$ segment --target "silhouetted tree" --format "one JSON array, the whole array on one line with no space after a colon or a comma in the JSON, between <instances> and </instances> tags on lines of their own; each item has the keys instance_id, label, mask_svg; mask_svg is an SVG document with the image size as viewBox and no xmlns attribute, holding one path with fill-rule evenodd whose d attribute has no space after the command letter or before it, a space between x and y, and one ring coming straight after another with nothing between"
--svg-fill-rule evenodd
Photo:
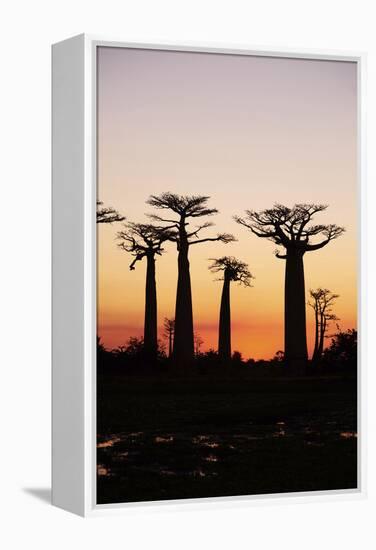
<instances>
[{"instance_id":1,"label":"silhouetted tree","mask_svg":"<svg viewBox=\"0 0 376 550\"><path fill-rule=\"evenodd\" d=\"M334 224L326 225L314 225L310 224L315 214L326 210L327 206L311 204L297 204L290 208L277 204L273 208L258 212L247 210L245 218L235 217L236 222L250 229L257 237L269 239L285 249L283 254L276 250L276 257L286 261L285 279L285 357L287 364L295 370L301 370L305 367L307 359L305 290L303 256L307 252L315 251L325 246L331 241L339 237L345 229ZM316 242L314 238L318 236L323 236L322 241Z\"/></svg>"},{"instance_id":2,"label":"silhouetted tree","mask_svg":"<svg viewBox=\"0 0 376 550\"><path fill-rule=\"evenodd\" d=\"M144 341L142 337L130 336L126 343L127 344L120 345L112 351L112 352L116 358L124 362L129 362L129 360L142 359L144 355Z\"/></svg>"},{"instance_id":3,"label":"silhouetted tree","mask_svg":"<svg viewBox=\"0 0 376 550\"><path fill-rule=\"evenodd\" d=\"M308 304L313 308L315 316L315 342L312 357L312 362L316 363L321 359L324 347L324 340L328 325L330 321L340 320L332 311L333 302L340 296L332 293L329 289L325 289L319 288L315 290L310 290L310 295L312 299Z\"/></svg>"},{"instance_id":4,"label":"silhouetted tree","mask_svg":"<svg viewBox=\"0 0 376 550\"><path fill-rule=\"evenodd\" d=\"M200 353L200 350L201 346L204 342L204 341L199 334L195 332L194 335L194 342L195 354L197 357Z\"/></svg>"},{"instance_id":5,"label":"silhouetted tree","mask_svg":"<svg viewBox=\"0 0 376 550\"><path fill-rule=\"evenodd\" d=\"M104 345L101 340L101 337L97 336L97 352L98 354L107 352L107 351Z\"/></svg>"},{"instance_id":6,"label":"silhouetted tree","mask_svg":"<svg viewBox=\"0 0 376 550\"><path fill-rule=\"evenodd\" d=\"M344 332L340 331L332 337L330 345L325 350L323 354L323 360L329 368L335 368L356 369L357 363L357 331L354 329L350 329Z\"/></svg>"},{"instance_id":7,"label":"silhouetted tree","mask_svg":"<svg viewBox=\"0 0 376 550\"><path fill-rule=\"evenodd\" d=\"M225 256L217 259L212 259L212 263L208 268L214 273L223 272L223 277L219 280L223 280L223 285L220 308L218 346L218 353L221 360L227 362L231 359L231 319L230 296L230 283L234 281L245 286L250 287L253 276L248 269L248 265L232 257Z\"/></svg>"},{"instance_id":8,"label":"silhouetted tree","mask_svg":"<svg viewBox=\"0 0 376 550\"><path fill-rule=\"evenodd\" d=\"M131 270L135 270L135 264L145 258L147 261L145 299L144 340L145 355L152 360L156 358L158 349L157 334L157 300L155 274L155 255L161 255L163 251L162 244L169 238L170 234L168 230L148 224L134 223L129 223L124 225L124 230L118 233L118 239L121 241L118 246L127 252L131 253L134 258L130 265Z\"/></svg>"},{"instance_id":9,"label":"silhouetted tree","mask_svg":"<svg viewBox=\"0 0 376 550\"><path fill-rule=\"evenodd\" d=\"M103 207L102 208L103 203L101 201L97 201L97 208L96 219L97 223L107 223L120 222L125 220L125 217L121 216L116 210L110 207ZM101 208L98 209L98 207L102 207Z\"/></svg>"},{"instance_id":10,"label":"silhouetted tree","mask_svg":"<svg viewBox=\"0 0 376 550\"><path fill-rule=\"evenodd\" d=\"M189 253L190 246L211 241L217 241L228 243L234 240L234 236L224 233L217 234L215 237L199 238L199 234L202 230L212 226L209 221L188 230L189 220L217 214L217 209L207 207L208 196L183 196L167 192L158 196L152 195L147 202L158 209L172 212L175 216L170 217L166 213L166 217L152 214L151 218L159 222L166 223L169 230L174 231L170 240L176 243L178 252L178 277L175 316L175 328L173 354L175 360L182 368L192 362L194 354L194 341L191 284L190 276Z\"/></svg>"},{"instance_id":11,"label":"silhouetted tree","mask_svg":"<svg viewBox=\"0 0 376 550\"><path fill-rule=\"evenodd\" d=\"M107 357L108 352L101 340L101 339L98 335L97 338L97 360L98 366L102 366L105 361Z\"/></svg>"},{"instance_id":12,"label":"silhouetted tree","mask_svg":"<svg viewBox=\"0 0 376 550\"><path fill-rule=\"evenodd\" d=\"M234 366L241 366L243 363L243 358L241 352L237 351L234 351L232 355L232 362Z\"/></svg>"},{"instance_id":13,"label":"silhouetted tree","mask_svg":"<svg viewBox=\"0 0 376 550\"><path fill-rule=\"evenodd\" d=\"M282 350L278 350L272 360L273 363L277 363L279 364L284 362L284 353Z\"/></svg>"},{"instance_id":14,"label":"silhouetted tree","mask_svg":"<svg viewBox=\"0 0 376 550\"><path fill-rule=\"evenodd\" d=\"M165 336L168 340L168 357L172 356L173 343L173 339L175 327L175 320L173 319L165 318L164 321L164 334Z\"/></svg>"}]
</instances>

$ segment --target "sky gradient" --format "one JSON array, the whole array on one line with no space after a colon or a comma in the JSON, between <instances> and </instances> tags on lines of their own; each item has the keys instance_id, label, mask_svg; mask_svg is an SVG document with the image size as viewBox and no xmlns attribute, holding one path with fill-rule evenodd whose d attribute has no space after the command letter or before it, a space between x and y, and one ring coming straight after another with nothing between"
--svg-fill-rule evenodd
<instances>
[{"instance_id":1,"label":"sky gradient","mask_svg":"<svg viewBox=\"0 0 376 550\"><path fill-rule=\"evenodd\" d=\"M346 227L346 234L323 249L305 254L306 295L310 288L325 287L340 295L335 308L342 329L356 327L357 217L357 79L355 63L101 47L98 51L98 197L105 205L114 207L130 221L145 222L153 208L144 203L150 195L168 191L181 194L200 194L210 196L209 206L218 208L219 214L210 218L216 225L204 231L206 237L220 231L233 233L239 241L231 244L207 243L191 247L190 256L195 331L205 340L202 349L216 348L221 284L208 270L209 258L231 255L247 263L255 278L252 289L232 284L232 349L241 351L244 357L269 358L283 348L283 319L284 261L274 258L275 243L257 237L233 221L233 215L242 215L245 209L260 210L279 202L291 207L294 203L326 203L328 210L315 218L315 223L334 223ZM107 348L125 344L129 336L141 336L143 332L145 262L138 262L135 271L128 270L132 257L116 246L116 233L122 226L100 224L98 228L98 333ZM176 245L169 243L163 256L157 258L158 323L162 334L163 318L174 316L177 273ZM307 334L310 351L314 334L312 309L307 308Z\"/></svg>"}]
</instances>

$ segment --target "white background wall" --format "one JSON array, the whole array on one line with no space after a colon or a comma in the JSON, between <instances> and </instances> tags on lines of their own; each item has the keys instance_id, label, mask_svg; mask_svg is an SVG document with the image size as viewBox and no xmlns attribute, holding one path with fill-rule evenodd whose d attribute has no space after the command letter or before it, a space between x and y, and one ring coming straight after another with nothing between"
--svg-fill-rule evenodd
<instances>
[{"instance_id":1,"label":"white background wall","mask_svg":"<svg viewBox=\"0 0 376 550\"><path fill-rule=\"evenodd\" d=\"M367 500L302 504L265 505L227 509L170 512L165 509L157 512L134 511L121 516L84 520L52 507L34 494L45 496L50 477L50 44L75 34L86 32L129 41L207 41L258 46L368 51L368 199L370 218L375 205L376 145L376 19L372 1L320 0L311 1L297 0L149 0L63 0L15 0L2 4L0 20L1 60L0 68L1 200L0 214L1 232L0 307L1 317L0 446L0 496L1 516L0 543L7 539L2 548L104 548L109 547L190 549L194 548L285 548L289 550L375 548L376 459L375 352L371 349L375 335L375 292L372 286L375 274L375 254L369 245L369 341L368 364L369 496ZM369 223L369 242L374 238L373 219Z\"/></svg>"}]
</instances>

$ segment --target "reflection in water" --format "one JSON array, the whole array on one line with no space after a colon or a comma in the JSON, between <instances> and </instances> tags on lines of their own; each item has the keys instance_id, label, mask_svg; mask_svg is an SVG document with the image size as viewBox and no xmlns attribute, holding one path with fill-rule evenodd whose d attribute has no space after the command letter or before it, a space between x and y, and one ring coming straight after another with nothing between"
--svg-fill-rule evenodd
<instances>
[{"instance_id":1,"label":"reflection in water","mask_svg":"<svg viewBox=\"0 0 376 550\"><path fill-rule=\"evenodd\" d=\"M173 436L156 436L154 439L155 443L169 443L173 442L174 439Z\"/></svg>"},{"instance_id":2,"label":"reflection in water","mask_svg":"<svg viewBox=\"0 0 376 550\"><path fill-rule=\"evenodd\" d=\"M192 442L195 444L201 445L209 441L210 441L210 436L206 435L198 435L192 438Z\"/></svg>"},{"instance_id":3,"label":"reflection in water","mask_svg":"<svg viewBox=\"0 0 376 550\"><path fill-rule=\"evenodd\" d=\"M107 476L110 474L110 470L103 465L101 464L97 466L97 472L98 476L106 477Z\"/></svg>"},{"instance_id":4,"label":"reflection in water","mask_svg":"<svg viewBox=\"0 0 376 550\"><path fill-rule=\"evenodd\" d=\"M218 462L219 458L215 455L211 454L212 455L209 455L203 458L208 462Z\"/></svg>"},{"instance_id":5,"label":"reflection in water","mask_svg":"<svg viewBox=\"0 0 376 550\"><path fill-rule=\"evenodd\" d=\"M278 430L273 433L273 437L282 437L286 436L286 431L284 428L285 424L286 426L285 422L281 421L276 423L277 429Z\"/></svg>"},{"instance_id":6,"label":"reflection in water","mask_svg":"<svg viewBox=\"0 0 376 550\"><path fill-rule=\"evenodd\" d=\"M112 436L111 438L97 444L97 449L111 447L115 444L121 441L121 437L117 436Z\"/></svg>"},{"instance_id":7,"label":"reflection in water","mask_svg":"<svg viewBox=\"0 0 376 550\"><path fill-rule=\"evenodd\" d=\"M162 476L166 479L177 477L181 479L185 477L192 477L198 480L220 475L222 470L237 460L246 461L248 455L262 448L273 448L269 445L286 445L285 441L300 444L314 452L321 447L325 447L328 441L352 440L358 437L353 428L353 420L334 415L330 418L316 418L298 417L266 423L253 423L248 421L237 425L232 432L217 430L213 433L189 433L184 431L171 433L140 432L122 433L98 436L98 461L97 472L99 478L123 479L137 471L140 475Z\"/></svg>"},{"instance_id":8,"label":"reflection in water","mask_svg":"<svg viewBox=\"0 0 376 550\"><path fill-rule=\"evenodd\" d=\"M357 433L353 431L345 431L340 433L340 437L346 439L350 439L357 438Z\"/></svg>"},{"instance_id":9,"label":"reflection in water","mask_svg":"<svg viewBox=\"0 0 376 550\"><path fill-rule=\"evenodd\" d=\"M208 435L199 435L192 438L192 443L196 445L200 445L201 447L212 448L210 449L215 449L220 447L220 444L216 441L212 441L213 437Z\"/></svg>"},{"instance_id":10,"label":"reflection in water","mask_svg":"<svg viewBox=\"0 0 376 550\"><path fill-rule=\"evenodd\" d=\"M176 472L172 470L162 469L161 468L160 472L162 475L169 476L176 476L177 474Z\"/></svg>"}]
</instances>

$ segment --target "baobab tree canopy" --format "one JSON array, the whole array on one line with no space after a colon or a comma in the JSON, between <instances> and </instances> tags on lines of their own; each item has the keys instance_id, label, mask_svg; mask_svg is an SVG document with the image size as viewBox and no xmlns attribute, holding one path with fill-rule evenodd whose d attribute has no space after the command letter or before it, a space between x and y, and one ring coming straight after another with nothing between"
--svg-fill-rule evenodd
<instances>
[{"instance_id":1,"label":"baobab tree canopy","mask_svg":"<svg viewBox=\"0 0 376 550\"><path fill-rule=\"evenodd\" d=\"M130 265L131 270L135 269L135 265L137 261L141 261L145 256L152 255L161 255L163 252L162 244L171 238L172 233L165 228L156 226L150 224L136 223L130 222L124 225L124 230L117 233L117 238L121 241L118 246L127 252L131 253L134 257L134 259Z\"/></svg>"},{"instance_id":2,"label":"baobab tree canopy","mask_svg":"<svg viewBox=\"0 0 376 550\"><path fill-rule=\"evenodd\" d=\"M214 273L224 272L224 274L222 280L223 280L227 277L232 281L234 281L245 286L252 286L250 281L254 278L249 270L247 264L233 257L225 256L220 258L210 260L213 262L208 268Z\"/></svg>"},{"instance_id":3,"label":"baobab tree canopy","mask_svg":"<svg viewBox=\"0 0 376 550\"><path fill-rule=\"evenodd\" d=\"M150 205L163 210L169 210L177 214L178 218L173 219L169 217L160 216L155 214L150 214L150 218L158 222L163 222L169 224L167 228L173 231L170 239L177 243L179 249L179 238L185 238L188 245L211 241L220 241L226 243L236 240L233 235L226 233L219 233L214 237L210 237L199 239L199 231L213 226L214 224L210 222L205 222L197 226L190 231L185 228L189 225L186 218L196 218L206 216L211 216L218 213L217 209L207 207L207 203L210 197L206 196L184 196L166 192L158 196L152 195L147 202Z\"/></svg>"},{"instance_id":4,"label":"baobab tree canopy","mask_svg":"<svg viewBox=\"0 0 376 550\"><path fill-rule=\"evenodd\" d=\"M116 210L110 207L102 207L103 203L101 201L97 201L97 210L96 219L97 223L108 223L110 224L114 222L120 222L125 220L125 217L121 216Z\"/></svg>"},{"instance_id":5,"label":"baobab tree canopy","mask_svg":"<svg viewBox=\"0 0 376 550\"><path fill-rule=\"evenodd\" d=\"M322 248L331 241L339 237L346 230L334 224L325 225L321 224L317 225L311 224L314 215L327 209L327 205L303 204L297 204L290 208L280 204L276 204L272 209L268 209L258 212L247 210L245 218L235 216L235 220L240 224L250 229L256 236L268 239L283 247L287 250L292 249L299 250L302 254ZM277 252L276 257L286 259L286 256ZM313 237L325 237L317 242Z\"/></svg>"}]
</instances>

